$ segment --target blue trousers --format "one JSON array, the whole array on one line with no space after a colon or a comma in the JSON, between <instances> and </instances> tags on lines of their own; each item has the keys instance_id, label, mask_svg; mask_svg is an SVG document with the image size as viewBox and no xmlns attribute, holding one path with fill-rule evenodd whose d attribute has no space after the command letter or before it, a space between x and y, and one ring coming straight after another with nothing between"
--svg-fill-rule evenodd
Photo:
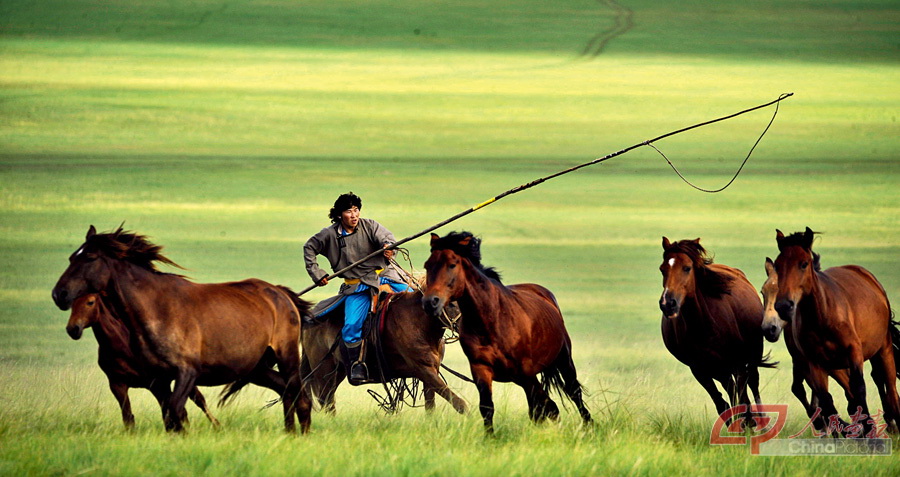
<instances>
[{"instance_id":1,"label":"blue trousers","mask_svg":"<svg viewBox=\"0 0 900 477\"><path fill-rule=\"evenodd\" d=\"M355 343L361 340L362 328L371 306L371 298L370 287L366 285L360 284L355 293L347 296L344 301L345 312L344 323L342 330L342 338L347 343ZM380 283L389 285L393 292L397 292L414 291L408 285L381 278Z\"/></svg>"}]
</instances>

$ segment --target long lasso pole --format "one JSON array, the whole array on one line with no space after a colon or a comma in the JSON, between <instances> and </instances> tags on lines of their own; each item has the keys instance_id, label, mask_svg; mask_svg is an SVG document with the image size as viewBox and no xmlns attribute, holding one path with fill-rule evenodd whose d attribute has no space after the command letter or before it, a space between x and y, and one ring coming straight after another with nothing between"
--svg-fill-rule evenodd
<instances>
[{"instance_id":1,"label":"long lasso pole","mask_svg":"<svg viewBox=\"0 0 900 477\"><path fill-rule=\"evenodd\" d=\"M329 281L345 272L382 253L386 250L392 250L427 233L431 232L508 196L531 188L551 179L573 172L582 168L600 163L638 148L687 131L726 120L776 104L792 96L794 93L783 93L775 100L725 116L696 124L667 133L584 163L532 181L508 190L494 197L476 205L432 226L378 250L337 271L326 277ZM298 295L302 295L319 286L314 284L298 292Z\"/></svg>"}]
</instances>

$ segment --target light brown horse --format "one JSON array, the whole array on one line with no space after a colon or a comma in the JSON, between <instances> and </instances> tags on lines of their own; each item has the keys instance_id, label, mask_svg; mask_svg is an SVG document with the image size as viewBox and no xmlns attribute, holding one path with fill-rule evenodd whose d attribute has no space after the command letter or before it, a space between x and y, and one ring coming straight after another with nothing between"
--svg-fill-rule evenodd
<instances>
[{"instance_id":1,"label":"light brown horse","mask_svg":"<svg viewBox=\"0 0 900 477\"><path fill-rule=\"evenodd\" d=\"M775 367L763 355L763 340L761 326L763 307L755 290L742 271L732 267L714 263L700 243L700 239L671 242L668 238L662 237L663 261L660 268L663 278L663 291L658 305L663 313L661 325L664 344L673 356L690 368L693 375L710 396L720 415L731 407L741 404L749 405L745 425L755 425L751 417L747 387L751 390L757 404L761 404L758 367ZM723 399L713 380L719 381L729 397L729 403Z\"/></svg>"},{"instance_id":2,"label":"light brown horse","mask_svg":"<svg viewBox=\"0 0 900 477\"><path fill-rule=\"evenodd\" d=\"M79 340L86 328L91 328L98 345L98 364L107 377L110 389L119 404L124 424L129 429L134 428L134 418L128 393L129 388L144 388L149 389L163 409L171 394L168 381L150 379L141 372L141 364L136 362L129 346L129 332L125 326L105 305L99 294L91 293L77 298L73 303L70 317L66 329L72 339ZM218 427L219 423L209 411L204 396L195 386L191 391L189 397L199 407L214 426Z\"/></svg>"},{"instance_id":3,"label":"light brown horse","mask_svg":"<svg viewBox=\"0 0 900 477\"><path fill-rule=\"evenodd\" d=\"M424 312L421 301L422 294L418 292L404 292L384 296L372 327L379 327L380 353L373 345L367 354L367 359L370 377L379 382L386 382L398 378L414 378L422 381L426 410L432 410L435 405L435 393L448 400L457 412L464 413L467 408L465 401L452 391L440 376L440 368L444 353L443 327L441 323ZM323 317L325 321L311 326L304 322L301 341L303 350L301 372L307 386L325 411L334 412L334 393L347 375L339 351L332 346L340 336L342 321L339 316L343 310L339 308ZM379 352L383 359L378 359Z\"/></svg>"},{"instance_id":4,"label":"light brown horse","mask_svg":"<svg viewBox=\"0 0 900 477\"><path fill-rule=\"evenodd\" d=\"M298 418L303 432L309 429L311 403L300 382L299 317L311 306L288 290L257 279L217 284L193 283L178 275L159 272L154 265L158 262L178 266L160 253L162 248L151 243L146 237L118 229L112 232L99 234L91 225L84 243L70 258L70 263L53 290L53 299L60 309L67 310L76 298L89 293L103 293L105 302L123 322L129 331L129 343L135 358L150 379L176 382L163 411L166 430L183 431L184 408L186 400L196 385L213 386L246 379L265 385L265 381L255 379L270 373L269 363L275 361L286 388L282 396L285 430L294 431Z\"/></svg>"},{"instance_id":5,"label":"light brown horse","mask_svg":"<svg viewBox=\"0 0 900 477\"><path fill-rule=\"evenodd\" d=\"M791 391L799 400L810 417L814 416L819 405L818 399L814 394L808 401L804 385L808 371L808 365L796 346L791 324L781 319L775 309L776 298L778 291L778 277L774 267L774 262L767 256L765 266L767 278L761 289L764 306L764 315L762 325L764 337L770 342L777 342L783 331L785 338L785 344L792 359L792 382ZM847 369L828 370L829 375L843 388L849 401L849 373ZM818 416L814 423L817 429L824 430L826 425L824 416ZM814 266L818 271L819 267L817 254Z\"/></svg>"},{"instance_id":6,"label":"light brown horse","mask_svg":"<svg viewBox=\"0 0 900 477\"><path fill-rule=\"evenodd\" d=\"M467 232L449 234L442 238L431 234L431 254L425 264L427 287L422 301L426 312L436 317L450 301L457 300L461 313L459 332L461 346L468 359L480 398L480 408L486 431L492 434L494 407L492 392L493 382L513 382L525 390L531 419L537 422L547 418L556 419L560 411L547 392L552 388L566 395L574 402L586 424L592 422L591 415L583 402L582 391L571 355L571 340L565 328L561 312L553 294L543 286L532 284L502 285L496 272L481 265L480 240Z\"/></svg>"},{"instance_id":7,"label":"light brown horse","mask_svg":"<svg viewBox=\"0 0 900 477\"><path fill-rule=\"evenodd\" d=\"M808 365L806 378L826 417L838 414L827 386L828 371L849 369L849 385L848 412L854 415L860 408L864 415L870 416L866 398L866 387L863 375L863 363L868 359L872 365L872 376L884 407L884 419L895 431L900 423L900 405L896 385L897 374L892 334L898 333L891 323L891 311L889 301L883 287L869 271L857 265L847 265L819 271L815 265L817 259L811 248L815 234L808 226L805 231L786 236L776 229L776 239L780 253L773 264L778 277L778 290L775 308L782 320L791 323L793 343ZM869 421L864 421L864 428L869 429Z\"/></svg>"}]
</instances>

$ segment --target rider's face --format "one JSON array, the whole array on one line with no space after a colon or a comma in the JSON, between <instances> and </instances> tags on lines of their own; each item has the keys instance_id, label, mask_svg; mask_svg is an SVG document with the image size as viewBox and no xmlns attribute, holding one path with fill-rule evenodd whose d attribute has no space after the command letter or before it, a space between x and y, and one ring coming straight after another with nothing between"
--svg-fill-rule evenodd
<instances>
[{"instance_id":1,"label":"rider's face","mask_svg":"<svg viewBox=\"0 0 900 477\"><path fill-rule=\"evenodd\" d=\"M359 220L360 215L360 211L355 205L349 209L346 210L341 213L341 223L345 230L352 231L357 227Z\"/></svg>"}]
</instances>

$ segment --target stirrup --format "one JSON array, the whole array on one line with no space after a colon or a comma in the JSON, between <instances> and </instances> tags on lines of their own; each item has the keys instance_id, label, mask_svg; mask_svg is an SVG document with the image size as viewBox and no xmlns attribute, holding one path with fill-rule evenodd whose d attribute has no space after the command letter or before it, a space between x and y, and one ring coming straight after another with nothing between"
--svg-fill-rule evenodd
<instances>
[{"instance_id":1,"label":"stirrup","mask_svg":"<svg viewBox=\"0 0 900 477\"><path fill-rule=\"evenodd\" d=\"M351 364L351 368L348 377L348 381L353 385L357 385L369 383L374 382L369 379L368 370L366 364L362 362L356 362Z\"/></svg>"}]
</instances>

